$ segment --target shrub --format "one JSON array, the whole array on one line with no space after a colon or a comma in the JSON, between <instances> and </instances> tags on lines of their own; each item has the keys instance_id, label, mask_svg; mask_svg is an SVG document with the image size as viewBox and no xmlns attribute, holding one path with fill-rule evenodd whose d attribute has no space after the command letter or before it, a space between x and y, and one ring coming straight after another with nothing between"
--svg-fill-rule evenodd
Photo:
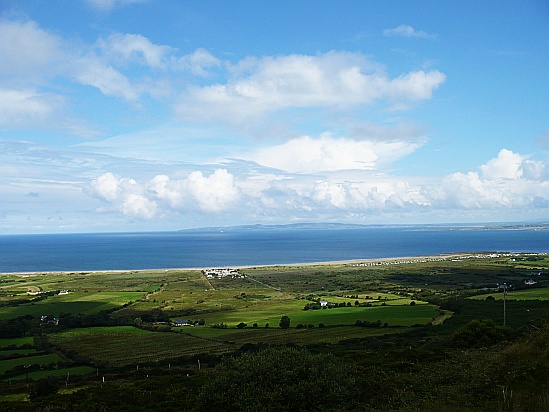
<instances>
[{"instance_id":1,"label":"shrub","mask_svg":"<svg viewBox=\"0 0 549 412\"><path fill-rule=\"evenodd\" d=\"M220 410L237 411L293 411L344 410L352 404L352 395L355 389L352 371L340 365L333 356L324 354L312 354L305 349L292 347L267 348L258 352L247 352L236 358L227 358L218 365L199 393L198 402L201 410L214 411Z\"/></svg>"},{"instance_id":2,"label":"shrub","mask_svg":"<svg viewBox=\"0 0 549 412\"><path fill-rule=\"evenodd\" d=\"M453 341L456 346L461 347L484 347L492 345L501 341L504 337L504 329L497 326L493 320L480 320L476 319L471 321L466 325L461 328L454 334Z\"/></svg>"}]
</instances>

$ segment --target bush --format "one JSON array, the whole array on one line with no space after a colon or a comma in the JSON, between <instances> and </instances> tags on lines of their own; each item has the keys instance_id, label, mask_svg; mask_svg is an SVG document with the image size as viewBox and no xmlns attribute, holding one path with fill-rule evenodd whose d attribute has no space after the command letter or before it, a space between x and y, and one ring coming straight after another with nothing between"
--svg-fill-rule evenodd
<instances>
[{"instance_id":1,"label":"bush","mask_svg":"<svg viewBox=\"0 0 549 412\"><path fill-rule=\"evenodd\" d=\"M498 343L505 337L503 328L497 326L493 320L480 320L476 319L471 321L466 325L458 330L454 335L453 340L455 346L462 347L486 347Z\"/></svg>"},{"instance_id":2,"label":"bush","mask_svg":"<svg viewBox=\"0 0 549 412\"><path fill-rule=\"evenodd\" d=\"M282 316L279 324L280 328L284 328L285 329L290 327L290 318L287 316Z\"/></svg>"},{"instance_id":3,"label":"bush","mask_svg":"<svg viewBox=\"0 0 549 412\"><path fill-rule=\"evenodd\" d=\"M259 352L247 352L237 358L227 358L218 365L199 393L198 400L200 409L208 411L226 410L231 411L302 411L336 410L341 411L352 404L351 400L354 389L353 373L339 364L333 356L322 354L313 354L302 348L279 347L266 349Z\"/></svg>"}]
</instances>

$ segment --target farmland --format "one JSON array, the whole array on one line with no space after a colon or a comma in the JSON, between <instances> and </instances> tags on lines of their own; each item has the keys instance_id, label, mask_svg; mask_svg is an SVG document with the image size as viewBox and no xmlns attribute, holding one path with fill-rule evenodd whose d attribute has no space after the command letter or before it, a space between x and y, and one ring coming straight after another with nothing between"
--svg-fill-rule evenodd
<instances>
[{"instance_id":1,"label":"farmland","mask_svg":"<svg viewBox=\"0 0 549 412\"><path fill-rule=\"evenodd\" d=\"M542 330L549 315L549 260L546 255L519 255L491 254L313 265L241 268L237 277L209 277L199 270L135 271L68 273L1 274L0 290L0 384L20 380L37 381L72 376L77 389L80 381L85 388L107 373L117 381L128 373L171 374L181 371L193 375L203 366L196 380L225 357L268 346L298 345L314 353L333 353L344 363L369 370L381 367L377 359L386 359L385 376L400 380L405 379L394 366L413 360L423 373L441 373L445 369L436 353L442 351L456 362L472 362L474 349L470 359L461 359L463 353L452 348L467 345L476 348L476 343L464 331L472 321L480 319L493 329L493 344L519 339L536 330ZM502 293L497 284L511 284L507 298L507 328L502 328ZM8 399L29 399L27 395L0 397L0 404ZM477 384L475 379L468 381L456 376L460 386ZM26 389L11 387L10 391L23 394ZM496 350L492 356L487 348L487 359L496 359ZM364 376L361 385L374 385ZM289 324L283 325L283 317L289 318ZM20 409L23 401L14 401Z\"/></svg>"}]
</instances>

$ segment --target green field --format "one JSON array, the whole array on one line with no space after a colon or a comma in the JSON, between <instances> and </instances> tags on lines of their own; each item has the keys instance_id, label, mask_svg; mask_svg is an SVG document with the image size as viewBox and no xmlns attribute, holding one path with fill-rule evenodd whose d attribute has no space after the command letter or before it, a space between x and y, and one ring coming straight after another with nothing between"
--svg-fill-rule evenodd
<instances>
[{"instance_id":1,"label":"green field","mask_svg":"<svg viewBox=\"0 0 549 412\"><path fill-rule=\"evenodd\" d=\"M385 306L361 307L350 307L316 310L312 310L287 313L291 321L291 326L312 324L318 326L319 322L327 326L338 325L353 325L357 320L373 322L380 320L382 324L387 323L391 326L409 326L417 324L427 324L439 315L437 306L431 305L417 305L413 306L407 305L395 306L389 305ZM268 322L270 326L277 326L280 320L280 316L253 320L261 326Z\"/></svg>"},{"instance_id":2,"label":"green field","mask_svg":"<svg viewBox=\"0 0 549 412\"><path fill-rule=\"evenodd\" d=\"M275 345L288 344L295 344L302 345L324 343L334 344L349 339L355 339L402 333L408 330L407 328L371 328L351 326L336 326L323 328L304 329L288 328L290 329L270 328L220 329L196 327L191 329L187 328L182 332L195 336L215 340L233 345L235 347L239 347L247 343L257 344L266 343Z\"/></svg>"},{"instance_id":3,"label":"green field","mask_svg":"<svg viewBox=\"0 0 549 412\"><path fill-rule=\"evenodd\" d=\"M512 300L549 300L549 288L534 288L530 289L524 290L509 291L507 295L507 299ZM499 292L500 293L494 293L478 295L471 298L474 299L483 300L490 296L494 297L497 300L503 300L503 293Z\"/></svg>"},{"instance_id":4,"label":"green field","mask_svg":"<svg viewBox=\"0 0 549 412\"><path fill-rule=\"evenodd\" d=\"M125 292L107 291L105 292L72 292L67 295L61 295L51 296L46 299L37 302L27 303L12 307L5 307L0 310L0 319L10 319L18 316L29 315L39 317L43 315L58 316L63 313L82 314L88 314L119 307L133 300L141 298L145 293L139 292Z\"/></svg>"},{"instance_id":5,"label":"green field","mask_svg":"<svg viewBox=\"0 0 549 412\"><path fill-rule=\"evenodd\" d=\"M33 345L35 340L31 337L22 337L20 338L10 338L0 339L0 349L3 348L14 345L16 346L29 345Z\"/></svg>"},{"instance_id":6,"label":"green field","mask_svg":"<svg viewBox=\"0 0 549 412\"><path fill-rule=\"evenodd\" d=\"M54 354L49 354L45 355L40 355L36 356L22 357L14 359L2 360L0 362L0 376L9 370L17 366L24 365L32 365L34 364L45 365L58 362L64 360L61 356Z\"/></svg>"},{"instance_id":7,"label":"green field","mask_svg":"<svg viewBox=\"0 0 549 412\"><path fill-rule=\"evenodd\" d=\"M109 366L122 366L133 364L156 362L186 356L191 356L198 353L207 353L220 354L230 352L236 349L234 346L223 343L184 334L151 332L132 327L113 327L109 328L95 328L77 329L50 335L48 339L51 343L63 349L67 349L78 352L79 355Z\"/></svg>"}]
</instances>

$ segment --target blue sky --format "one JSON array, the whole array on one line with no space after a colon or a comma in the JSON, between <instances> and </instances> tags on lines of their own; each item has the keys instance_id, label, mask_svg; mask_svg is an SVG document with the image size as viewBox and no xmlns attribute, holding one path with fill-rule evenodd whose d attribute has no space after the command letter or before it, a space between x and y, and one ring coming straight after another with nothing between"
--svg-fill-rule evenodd
<instances>
[{"instance_id":1,"label":"blue sky","mask_svg":"<svg viewBox=\"0 0 549 412\"><path fill-rule=\"evenodd\" d=\"M153 0L7 1L0 2L0 234L172 230L196 227L262 223L333 222L376 224L513 222L548 221L549 206L549 4L545 1L273 1L168 1Z\"/></svg>"}]
</instances>

